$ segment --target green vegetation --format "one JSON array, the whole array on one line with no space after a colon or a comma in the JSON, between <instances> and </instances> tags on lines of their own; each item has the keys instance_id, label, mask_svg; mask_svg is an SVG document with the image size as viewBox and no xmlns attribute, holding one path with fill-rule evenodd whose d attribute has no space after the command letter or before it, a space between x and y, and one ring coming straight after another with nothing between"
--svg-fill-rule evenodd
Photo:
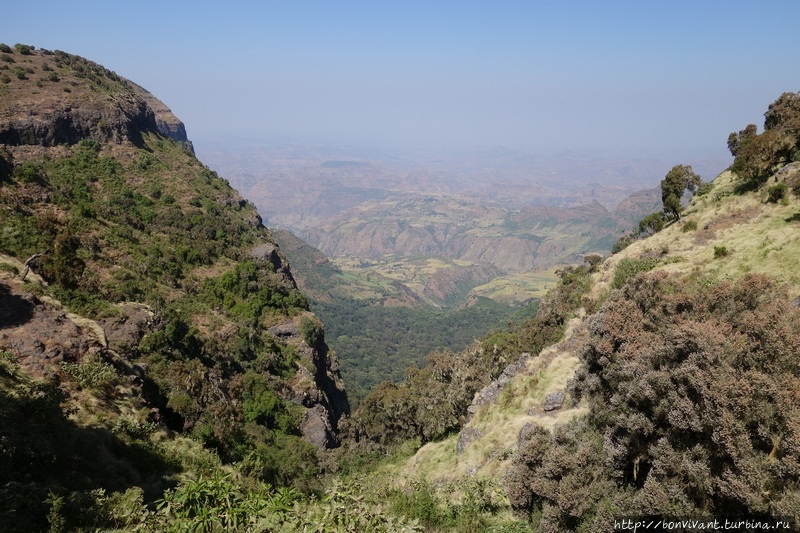
<instances>
[{"instance_id":1,"label":"green vegetation","mask_svg":"<svg viewBox=\"0 0 800 533\"><path fill-rule=\"evenodd\" d=\"M19 43L18 43L14 45L15 52L21 55L31 55L32 51L35 48L31 46Z\"/></svg>"},{"instance_id":2,"label":"green vegetation","mask_svg":"<svg viewBox=\"0 0 800 533\"><path fill-rule=\"evenodd\" d=\"M674 219L679 220L682 209L681 199L685 191L692 193L702 184L701 177L694 173L691 166L681 165L675 165L667 174L661 183L662 202L664 207L664 213L670 216Z\"/></svg>"},{"instance_id":3,"label":"green vegetation","mask_svg":"<svg viewBox=\"0 0 800 533\"><path fill-rule=\"evenodd\" d=\"M752 124L737 134L732 133L728 142L731 153L736 157L730 169L741 178L743 187L752 188L764 183L778 165L800 160L800 93L786 92L770 105L765 115L764 132L757 135L757 128Z\"/></svg>"},{"instance_id":4,"label":"green vegetation","mask_svg":"<svg viewBox=\"0 0 800 533\"><path fill-rule=\"evenodd\" d=\"M8 45L5 43L0 43L0 52L7 53L5 54L13 53L13 49Z\"/></svg>"},{"instance_id":5,"label":"green vegetation","mask_svg":"<svg viewBox=\"0 0 800 533\"><path fill-rule=\"evenodd\" d=\"M8 362L2 379L3 477L0 482L4 501L18 497L26 502L3 510L1 521L13 530L41 530L50 527L127 527L135 523L159 530L185 523L229 525L243 516L237 510L210 508L208 521L176 503L185 492L212 490L205 485L164 493L181 472L199 473L197 467L176 458L171 447L179 436L190 437L205 448L202 461L217 462L210 475L222 475L222 468L235 468L241 505L252 505L250 487L293 487L310 495L321 488L319 451L300 437L303 408L285 397L289 382L296 375L300 357L295 347L270 335L266 328L308 310L306 300L271 262L248 257L248 249L268 241L269 236L252 222L257 218L252 207L242 208L232 188L173 142L147 134L142 148L127 147L132 156L118 158L90 138L70 147L65 157L52 155L17 162L2 180L0 252L21 259L42 254L31 266L49 285L32 284L32 290L56 298L70 310L92 319L128 320L124 306L136 301L154 314L148 326L101 358L79 353L52 368L54 382L16 379L19 368ZM61 406L74 410L82 424L66 419ZM313 348L326 351L320 330ZM170 505L154 509L154 501L161 496ZM132 393L148 400L132 401Z\"/></svg>"},{"instance_id":6,"label":"green vegetation","mask_svg":"<svg viewBox=\"0 0 800 533\"><path fill-rule=\"evenodd\" d=\"M616 289L623 287L628 281L639 273L646 272L653 269L658 263L657 259L651 258L634 259L630 258L624 258L617 265L612 283L612 287Z\"/></svg>"},{"instance_id":7,"label":"green vegetation","mask_svg":"<svg viewBox=\"0 0 800 533\"><path fill-rule=\"evenodd\" d=\"M568 320L581 303L581 299L590 286L590 266L567 267L559 272L560 282L539 305L536 316L512 327L511 331L490 336L481 344L474 344L459 352L443 351L431 353L424 368L410 370L402 383L385 381L361 402L351 418L346 441L356 454L380 449L391 449L408 440L418 438L424 443L440 438L460 427L475 394L499 375L507 365L517 361L523 352L536 353L560 338Z\"/></svg>"},{"instance_id":8,"label":"green vegetation","mask_svg":"<svg viewBox=\"0 0 800 533\"><path fill-rule=\"evenodd\" d=\"M177 144L146 131L140 144L121 143L111 149L92 139L51 150L0 150L0 319L5 327L0 352L0 520L5 531L528 531L610 531L612 518L628 515L800 517L800 412L797 355L800 344L800 310L789 302L797 287L796 206L788 205L799 181L791 166L764 185L780 165L797 157L797 95L786 93L767 111L764 135L749 127L728 139L740 182L761 190L735 204L731 173L715 182L715 197L694 198L688 221L670 228L665 219L680 217L680 196L700 183L690 167L676 165L661 185L665 211L645 217L629 240L652 234L617 261L589 255L584 266L562 268L557 286L503 329L511 308L483 300L466 309L430 312L333 297L314 303L322 318L336 314L342 326L328 327L363 400L352 417L337 419L348 410L345 398L335 396L333 360L325 341L325 329L296 288L255 211L222 180ZM133 87L109 71L83 59L55 51L54 69L74 69L97 90L125 92ZM536 355L567 333L573 336L532 358L496 397L496 410L467 411L474 397L526 352ZM425 478L418 449L422 446L448 468L446 481ZM505 477L472 475L476 459L511 463ZM37 345L16 334L41 322L72 333L55 339L36 331ZM301 438L301 427L324 426L322 438L341 448L324 451ZM543 413L541 398L555 387L568 393L563 411ZM466 426L485 450L454 455L463 441L455 433ZM742 221L762 225L748 240L729 230ZM775 269L782 279L742 273L759 267ZM33 47L18 46L3 53L38 55ZM27 257L32 271L24 282L18 278ZM650 269L682 268L686 277ZM323 267L318 283L339 274ZM716 279L700 275L700 263L716 274ZM339 414L315 419L321 408ZM731 273L740 279L717 281Z\"/></svg>"},{"instance_id":9,"label":"green vegetation","mask_svg":"<svg viewBox=\"0 0 800 533\"><path fill-rule=\"evenodd\" d=\"M784 182L782 182L777 184L770 187L767 192L768 194L768 201L772 203L776 203L787 200L788 185Z\"/></svg>"},{"instance_id":10,"label":"green vegetation","mask_svg":"<svg viewBox=\"0 0 800 533\"><path fill-rule=\"evenodd\" d=\"M514 508L532 519L538 530L610 531L614 517L636 514L652 515L727 516L740 512L748 516L798 517L798 471L795 464L800 442L794 429L800 420L800 409L788 397L800 391L795 352L790 347L800 341L800 315L774 281L762 276L748 276L736 283L684 282L662 273L639 277L611 296L603 311L587 321L592 335L582 356L585 367L577 376L573 388L576 399L587 398L591 410L589 416L556 430L554 434L535 427L521 437L519 454L507 478L508 495Z\"/></svg>"},{"instance_id":11,"label":"green vegetation","mask_svg":"<svg viewBox=\"0 0 800 533\"><path fill-rule=\"evenodd\" d=\"M486 299L480 299L477 304L463 309L445 311L441 310L377 306L370 300L340 299L331 302L315 302L313 309L327 327L327 341L341 357L342 373L346 382L349 396L354 405L384 380L401 381L409 367L423 365L428 354L443 349L458 351L494 329L507 323L518 310Z\"/></svg>"}]
</instances>

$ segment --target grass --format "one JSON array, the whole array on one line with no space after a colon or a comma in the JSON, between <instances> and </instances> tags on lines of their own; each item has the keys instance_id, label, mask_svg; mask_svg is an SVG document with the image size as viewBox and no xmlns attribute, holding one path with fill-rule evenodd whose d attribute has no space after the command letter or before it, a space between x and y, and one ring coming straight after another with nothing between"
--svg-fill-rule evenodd
<instances>
[{"instance_id":1,"label":"grass","mask_svg":"<svg viewBox=\"0 0 800 533\"><path fill-rule=\"evenodd\" d=\"M594 276L590 298L600 302L610 292L616 268L623 259L658 258L657 268L684 275L703 273L722 278L737 278L748 272L758 272L774 276L788 284L792 298L800 293L800 273L796 270L800 260L800 232L793 216L797 211L797 198L791 194L787 203L765 203L757 191L743 195L731 194L736 185L734 176L726 172L717 177L713 194L695 198L684 214L683 223L671 225L649 238L635 242L622 252L611 257ZM481 436L468 443L460 456L455 455L456 436L424 446L408 460L401 474L407 478L420 474L430 481L449 481L456 475L471 474L499 479L508 468L510 457L516 448L517 435L525 424L534 423L551 430L557 425L587 413L587 407L570 408L566 405L559 411L545 413L540 410L546 394L564 389L580 363L576 353L564 342L544 350L541 355L530 359L527 372L514 377L495 403L482 407L465 427L478 430ZM572 346L580 345L580 317L570 323L565 339L573 338ZM715 251L723 248L729 252L714 260ZM475 290L487 290L489 284Z\"/></svg>"},{"instance_id":2,"label":"grass","mask_svg":"<svg viewBox=\"0 0 800 533\"><path fill-rule=\"evenodd\" d=\"M765 204L759 192L737 195L732 193L735 187L735 175L725 171L716 179L713 193L702 197L695 197L683 217L684 223L671 225L653 236L636 242L608 260L609 268L595 274L595 283L591 294L595 299L609 286L617 264L624 258L635 258L656 254L665 246L670 250L661 260L657 268L684 275L703 273L719 277L739 277L747 272L768 274L788 283L793 296L800 294L800 277L796 265L800 264L800 233L791 216L797 211L797 198L789 194L789 204L775 203ZM716 247L725 247L729 254L714 261ZM697 225L697 230L684 234L683 227L689 223ZM674 257L680 257L682 261L668 261Z\"/></svg>"}]
</instances>

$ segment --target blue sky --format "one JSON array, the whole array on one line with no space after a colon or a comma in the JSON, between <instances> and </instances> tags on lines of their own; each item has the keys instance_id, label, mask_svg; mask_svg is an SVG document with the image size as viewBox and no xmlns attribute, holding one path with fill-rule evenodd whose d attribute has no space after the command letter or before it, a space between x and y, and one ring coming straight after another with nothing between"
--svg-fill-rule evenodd
<instances>
[{"instance_id":1,"label":"blue sky","mask_svg":"<svg viewBox=\"0 0 800 533\"><path fill-rule=\"evenodd\" d=\"M765 107L784 91L800 91L796 24L800 17L799 1L560 1L544 2L358 1L208 2L204 1L72 2L11 2L2 9L0 41L61 50L87 57L146 87L169 106L186 123L190 138L202 144L225 138L277 138L393 146L504 146L543 151L575 150L666 156L701 150L724 153L727 134L752 122L762 126Z\"/></svg>"}]
</instances>

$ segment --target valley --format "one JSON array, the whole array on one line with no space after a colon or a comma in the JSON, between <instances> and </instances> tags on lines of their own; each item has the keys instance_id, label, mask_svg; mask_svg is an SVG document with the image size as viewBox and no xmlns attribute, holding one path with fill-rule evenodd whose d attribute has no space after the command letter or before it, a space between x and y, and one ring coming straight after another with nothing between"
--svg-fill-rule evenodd
<instances>
[{"instance_id":1,"label":"valley","mask_svg":"<svg viewBox=\"0 0 800 533\"><path fill-rule=\"evenodd\" d=\"M371 149L319 146L261 145L244 142L239 146L216 145L202 156L255 204L291 263L297 281L326 326L328 343L340 355L343 373L353 405L384 380L400 381L409 367L424 367L429 352L440 349L461 350L474 340L534 312L536 303L559 281L557 271L567 265L581 263L586 254L608 255L614 242L635 227L641 218L661 208L660 192L654 187L664 166L660 161L630 158L608 159L569 152L548 156L500 148L488 151L407 153L399 156ZM707 168L721 163L709 160L699 162Z\"/></svg>"},{"instance_id":2,"label":"valley","mask_svg":"<svg viewBox=\"0 0 800 533\"><path fill-rule=\"evenodd\" d=\"M98 64L67 52L0 43L0 140L0 523L6 531L349 531L610 531L622 516L744 518L790 531L800 523L800 194L800 93L783 92L765 111L763 131L751 123L727 138L733 162L711 181L700 180L701 164L660 169L652 160L598 158L570 152L544 157L503 149L455 155L442 152L396 155L360 148L240 146L223 176L199 160L180 120L150 92Z\"/></svg>"}]
</instances>

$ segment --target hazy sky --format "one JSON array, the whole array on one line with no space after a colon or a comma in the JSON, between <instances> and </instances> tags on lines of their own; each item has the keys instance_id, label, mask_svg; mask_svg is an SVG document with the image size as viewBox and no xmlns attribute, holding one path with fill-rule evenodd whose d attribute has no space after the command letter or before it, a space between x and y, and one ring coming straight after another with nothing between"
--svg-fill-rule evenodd
<instances>
[{"instance_id":1,"label":"hazy sky","mask_svg":"<svg viewBox=\"0 0 800 533\"><path fill-rule=\"evenodd\" d=\"M765 107L784 91L800 91L797 25L800 18L800 1L657 1L567 0L539 2L285 0L280 2L76 1L5 2L0 19L0 41L68 51L91 59L142 85L162 100L186 123L190 138L201 144L221 136L278 138L370 144L504 146L549 151L573 149L656 155L708 149L724 152L727 134L752 122L762 126Z\"/></svg>"}]
</instances>

